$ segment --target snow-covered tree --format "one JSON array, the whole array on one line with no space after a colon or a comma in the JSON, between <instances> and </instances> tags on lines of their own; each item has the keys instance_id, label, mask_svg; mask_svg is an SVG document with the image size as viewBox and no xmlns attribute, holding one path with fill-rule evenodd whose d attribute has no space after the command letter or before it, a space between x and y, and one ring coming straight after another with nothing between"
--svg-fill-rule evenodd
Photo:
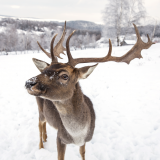
<instances>
[{"instance_id":1,"label":"snow-covered tree","mask_svg":"<svg viewBox=\"0 0 160 160\"><path fill-rule=\"evenodd\" d=\"M86 49L88 45L91 41L91 40L90 36L88 32L86 32L86 35L84 37L83 44Z\"/></svg>"},{"instance_id":2,"label":"snow-covered tree","mask_svg":"<svg viewBox=\"0 0 160 160\"><path fill-rule=\"evenodd\" d=\"M126 35L128 31L128 30L132 25L132 23L140 24L139 23L143 17L144 19L146 14L146 13L145 9L143 5L143 0L109 0L103 12L103 20L105 24L103 31L103 34L108 37L111 38L116 38L117 40L117 46L119 46L120 42L120 36L122 32L122 28L125 28L124 33Z\"/></svg>"},{"instance_id":3,"label":"snow-covered tree","mask_svg":"<svg viewBox=\"0 0 160 160\"><path fill-rule=\"evenodd\" d=\"M6 51L17 51L18 36L17 30L15 26L16 25L8 25L6 28L5 33L6 35L5 48Z\"/></svg>"},{"instance_id":4,"label":"snow-covered tree","mask_svg":"<svg viewBox=\"0 0 160 160\"><path fill-rule=\"evenodd\" d=\"M96 35L94 33L91 37L91 47L96 48Z\"/></svg>"}]
</instances>

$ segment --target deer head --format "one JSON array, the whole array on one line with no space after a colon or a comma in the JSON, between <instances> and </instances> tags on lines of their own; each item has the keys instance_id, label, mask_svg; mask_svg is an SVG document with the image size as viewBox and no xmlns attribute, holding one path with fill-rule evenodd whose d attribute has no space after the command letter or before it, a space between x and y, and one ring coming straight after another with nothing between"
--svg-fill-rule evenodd
<instances>
[{"instance_id":1,"label":"deer head","mask_svg":"<svg viewBox=\"0 0 160 160\"><path fill-rule=\"evenodd\" d=\"M112 49L112 45L110 39L109 42L109 49L108 53L105 57L101 58L81 58L73 59L73 58L70 52L69 43L70 39L75 31L72 32L68 38L66 42L66 49L62 46L65 34L66 23L65 22L64 29L62 36L60 40L54 48L53 49L53 44L55 39L57 35L54 36L51 42L50 53L46 52L41 46L39 43L38 43L43 52L47 54L46 55L52 59L51 65L43 61L37 59L33 59L33 61L38 69L40 70L41 74L28 80L25 85L27 90L29 94L36 96L40 96L40 97L54 101L64 100L68 99L72 97L76 86L76 84L80 79L84 79L88 77L93 71L96 68L97 64L93 66L89 66L80 68L75 68L76 65L80 63L99 62L106 62L111 61L120 62L124 62L128 64L135 58L142 58L141 53L142 49L147 49L153 44L148 35L148 41L149 42L145 43L141 40L140 35L137 28L135 24L133 24L136 32L137 37L137 41L136 43L132 48L132 49L122 56L120 57L115 57L111 56ZM68 59L68 63L59 63L57 60L56 56L60 58L60 53L64 53L63 52L65 49L67 53Z\"/></svg>"},{"instance_id":2,"label":"deer head","mask_svg":"<svg viewBox=\"0 0 160 160\"><path fill-rule=\"evenodd\" d=\"M64 100L72 97L73 94L75 89L75 84L81 79L87 78L89 76L96 66L96 65L92 66L79 68L79 69L70 64L70 62L66 63L60 63L58 62L56 57L54 56L60 57L60 53L61 53L65 50L66 50L62 45L64 39L65 33L66 24L65 22L64 30L62 36L60 40L54 48L53 49L53 44L55 39L57 35L54 36L51 42L50 53L49 53L43 49L39 43L38 44L42 50L47 56L51 58L52 62L49 64L43 61L33 58L34 63L41 73L41 74L28 80L25 85L27 90L29 94L36 96L38 96L51 100ZM69 47L69 40L72 35L74 32L68 37L66 45L67 50L67 54L70 54Z\"/></svg>"}]
</instances>

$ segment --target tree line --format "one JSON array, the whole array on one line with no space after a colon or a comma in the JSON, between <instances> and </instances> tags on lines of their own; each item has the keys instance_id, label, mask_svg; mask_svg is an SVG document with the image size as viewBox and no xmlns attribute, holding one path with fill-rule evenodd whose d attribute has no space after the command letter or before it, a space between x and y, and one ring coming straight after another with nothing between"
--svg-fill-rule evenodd
<instances>
[{"instance_id":1,"label":"tree line","mask_svg":"<svg viewBox=\"0 0 160 160\"><path fill-rule=\"evenodd\" d=\"M16 51L15 52L15 53L18 51L22 51L21 52L29 50L35 50L39 51L39 46L37 45L37 41L46 49L50 49L50 43L53 36L58 33L55 43L56 44L60 38L63 30L63 26L59 26L55 23L49 22L34 21L24 20L17 20L10 18L5 18L0 21L0 25L2 29L0 33L0 50L1 54L8 54L8 52ZM70 46L74 49L76 50L77 48L81 49L85 49L90 47L95 48L96 46L96 41L101 38L101 32L99 31L93 31L77 30L73 36L70 41ZM64 45L65 47L66 39L73 30L72 28L68 27L67 26L66 32L67 30L66 36L64 41Z\"/></svg>"}]
</instances>

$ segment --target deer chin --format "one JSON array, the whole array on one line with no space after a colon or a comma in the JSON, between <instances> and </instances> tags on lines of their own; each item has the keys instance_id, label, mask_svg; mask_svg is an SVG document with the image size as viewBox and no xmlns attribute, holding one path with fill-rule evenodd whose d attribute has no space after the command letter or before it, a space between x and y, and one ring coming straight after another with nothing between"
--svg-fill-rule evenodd
<instances>
[{"instance_id":1,"label":"deer chin","mask_svg":"<svg viewBox=\"0 0 160 160\"><path fill-rule=\"evenodd\" d=\"M36 96L40 96L44 94L45 92L46 94L46 89L43 89L43 90L40 88L38 82L36 85L28 89L27 90L29 94Z\"/></svg>"}]
</instances>

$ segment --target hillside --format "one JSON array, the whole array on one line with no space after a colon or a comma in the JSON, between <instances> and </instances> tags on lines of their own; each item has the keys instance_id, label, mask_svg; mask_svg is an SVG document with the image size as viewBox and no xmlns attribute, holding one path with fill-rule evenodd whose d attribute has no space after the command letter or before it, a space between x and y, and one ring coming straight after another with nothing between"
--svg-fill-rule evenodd
<instances>
[{"instance_id":1,"label":"hillside","mask_svg":"<svg viewBox=\"0 0 160 160\"><path fill-rule=\"evenodd\" d=\"M1 15L0 18L0 51L8 52L15 51L35 50L39 50L39 48L36 43L38 40L45 49L49 49L50 47L50 42L54 34L58 33L55 44L56 43L57 43L61 36L63 30L64 22L59 22L55 20L36 19L32 18L21 18L17 17L5 16ZM101 26L92 22L82 21L68 21L66 27L66 33L67 31L66 37L74 30L76 29L76 31L72 38L70 45L74 47L74 49L79 48L85 48L91 44L89 43L94 43L101 38ZM4 53L7 54L9 53Z\"/></svg>"},{"instance_id":2,"label":"hillside","mask_svg":"<svg viewBox=\"0 0 160 160\"><path fill-rule=\"evenodd\" d=\"M97 24L93 22L80 20L76 20L74 21L67 21L67 27L69 28L81 30L92 31L101 31L103 25ZM46 25L51 24L54 26L62 26L64 25L64 21L62 21L54 19L46 19L30 18L24 18L9 16L4 15L0 15L0 21L5 21L10 19L10 21L14 20L18 21L22 21L22 22L26 20L28 21L32 21L32 22L34 21L38 23L43 22L47 23L46 24Z\"/></svg>"},{"instance_id":3,"label":"hillside","mask_svg":"<svg viewBox=\"0 0 160 160\"><path fill-rule=\"evenodd\" d=\"M78 20L76 21L68 21L67 24L69 27L74 28L80 30L84 30L97 31L101 31L103 26L104 25L97 24L93 22L87 21L82 21ZM60 22L58 24L62 25L64 23Z\"/></svg>"}]
</instances>

